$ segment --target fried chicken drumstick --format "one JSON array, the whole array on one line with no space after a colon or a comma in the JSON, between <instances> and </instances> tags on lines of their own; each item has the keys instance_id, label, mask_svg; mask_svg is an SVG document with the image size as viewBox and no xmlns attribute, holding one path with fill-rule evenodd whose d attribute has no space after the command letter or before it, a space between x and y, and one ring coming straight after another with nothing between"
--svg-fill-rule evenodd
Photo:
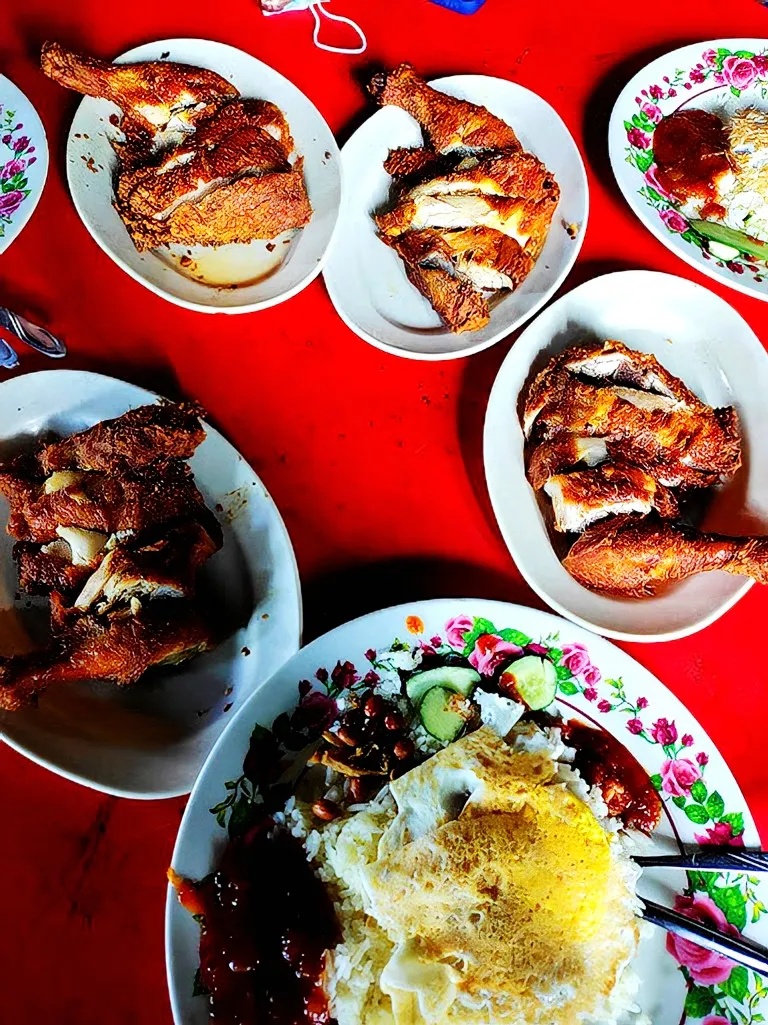
<instances>
[{"instance_id":1,"label":"fried chicken drumstick","mask_svg":"<svg viewBox=\"0 0 768 1025\"><path fill-rule=\"evenodd\" d=\"M680 524L633 517L619 518L603 521L588 528L578 539L564 560L565 567L577 581L593 590L618 597L640 598L655 594L664 584L685 579L695 574L716 570L749 577L768 584L768 537L729 537L714 533L701 532Z\"/></svg>"}]
</instances>

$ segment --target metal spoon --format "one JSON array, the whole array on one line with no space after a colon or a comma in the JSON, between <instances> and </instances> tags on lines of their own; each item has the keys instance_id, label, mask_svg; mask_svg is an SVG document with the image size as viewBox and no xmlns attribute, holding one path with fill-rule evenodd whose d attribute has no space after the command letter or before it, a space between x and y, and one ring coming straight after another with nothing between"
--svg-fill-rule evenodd
<instances>
[{"instance_id":1,"label":"metal spoon","mask_svg":"<svg viewBox=\"0 0 768 1025\"><path fill-rule=\"evenodd\" d=\"M5 328L30 347L52 358L60 358L66 355L66 348L64 343L44 328L34 324L26 318L4 307L0 307L0 326ZM1 364L10 367L19 364L14 352L14 362ZM6 350L13 351L6 343L2 343Z\"/></svg>"}]
</instances>

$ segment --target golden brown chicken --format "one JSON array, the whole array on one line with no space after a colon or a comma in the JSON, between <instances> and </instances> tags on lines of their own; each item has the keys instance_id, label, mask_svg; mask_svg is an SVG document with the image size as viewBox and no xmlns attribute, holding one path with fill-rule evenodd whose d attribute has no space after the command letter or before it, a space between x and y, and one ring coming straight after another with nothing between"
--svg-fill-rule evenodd
<instances>
[{"instance_id":1,"label":"golden brown chicken","mask_svg":"<svg viewBox=\"0 0 768 1025\"><path fill-rule=\"evenodd\" d=\"M86 430L43 447L39 457L40 465L45 474L61 470L87 470L117 473L139 469L152 463L170 459L189 459L205 438L205 432L200 421L201 409L193 404L162 402L134 408L117 418L102 421Z\"/></svg>"},{"instance_id":2,"label":"golden brown chicken","mask_svg":"<svg viewBox=\"0 0 768 1025\"><path fill-rule=\"evenodd\" d=\"M550 477L543 488L552 501L556 529L561 532L580 533L593 523L608 516L635 513L647 516L654 508L663 518L675 518L679 513L678 504L672 492L662 486L649 474L637 467L618 464L604 464L594 468Z\"/></svg>"},{"instance_id":3,"label":"golden brown chicken","mask_svg":"<svg viewBox=\"0 0 768 1025\"><path fill-rule=\"evenodd\" d=\"M124 609L103 615L78 615L74 617L56 611L57 598L54 594L53 603L54 624L59 632L52 646L43 653L0 659L0 709L12 711L32 702L50 686L87 680L102 680L125 686L136 683L150 668L178 664L215 646L215 636L194 605L187 601L170 599L147 603L136 612Z\"/></svg>"},{"instance_id":4,"label":"golden brown chicken","mask_svg":"<svg viewBox=\"0 0 768 1025\"><path fill-rule=\"evenodd\" d=\"M224 100L239 95L232 83L210 70L167 61L153 61L130 64L112 64L73 52L54 42L46 42L42 47L41 64L43 72L61 85L90 96L109 100L120 108L128 122L124 127L129 133L132 127L151 133L168 128L175 119L181 124L191 124L206 117Z\"/></svg>"},{"instance_id":5,"label":"golden brown chicken","mask_svg":"<svg viewBox=\"0 0 768 1025\"><path fill-rule=\"evenodd\" d=\"M70 680L105 679L125 685L133 682L152 666L181 660L213 646L213 635L193 601L200 567L222 546L222 530L197 488L184 456L190 456L205 436L196 407L167 404L144 406L0 466L0 491L11 505L7 530L21 540L14 547L22 590L51 597L51 625L55 638L44 652L0 661L0 708L13 709L37 696L51 684Z\"/></svg>"},{"instance_id":6,"label":"golden brown chicken","mask_svg":"<svg viewBox=\"0 0 768 1025\"><path fill-rule=\"evenodd\" d=\"M109 64L71 53L55 43L46 43L42 55L43 71L61 84L96 97L110 100L122 108L125 141L114 143L121 164L114 203L139 252L170 244L216 246L273 238L306 225L312 213L304 179L302 159L293 159L294 143L284 115L275 105L263 100L237 100L238 90L214 72L170 62L155 61L132 64Z\"/></svg>"},{"instance_id":7,"label":"golden brown chicken","mask_svg":"<svg viewBox=\"0 0 768 1025\"><path fill-rule=\"evenodd\" d=\"M520 145L512 128L483 107L467 101L455 98L432 88L418 75L411 64L403 63L392 71L374 75L368 90L380 105L392 105L402 108L418 121L425 132L433 149L439 153L462 151L520 149Z\"/></svg>"},{"instance_id":8,"label":"golden brown chicken","mask_svg":"<svg viewBox=\"0 0 768 1025\"><path fill-rule=\"evenodd\" d=\"M411 282L422 292L450 330L457 332L481 329L491 319L487 294L519 288L543 248L559 198L559 189L552 175L534 155L523 152L512 128L482 106L452 97L427 85L407 63L389 74L375 76L369 89L380 104L393 104L407 110L420 124L430 145L391 150L383 166L396 181L392 207L374 216L382 239L399 253Z\"/></svg>"},{"instance_id":9,"label":"golden brown chicken","mask_svg":"<svg viewBox=\"0 0 768 1025\"><path fill-rule=\"evenodd\" d=\"M564 560L565 567L577 581L594 591L619 597L640 598L655 594L664 585L699 573L716 570L749 577L768 584L768 537L728 537L718 534L700 532L684 525L647 518L620 517L598 523L588 528L577 540Z\"/></svg>"}]
</instances>

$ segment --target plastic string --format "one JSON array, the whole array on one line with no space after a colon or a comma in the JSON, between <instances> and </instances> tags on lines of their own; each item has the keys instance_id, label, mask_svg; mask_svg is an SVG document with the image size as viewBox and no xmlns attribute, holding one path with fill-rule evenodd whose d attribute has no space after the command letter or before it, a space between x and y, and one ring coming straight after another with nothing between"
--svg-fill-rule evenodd
<instances>
[{"instance_id":1,"label":"plastic string","mask_svg":"<svg viewBox=\"0 0 768 1025\"><path fill-rule=\"evenodd\" d=\"M327 11L323 5L330 0L315 0L309 6L315 22L313 37L314 44L320 49L341 54L358 54L364 52L367 47L367 40L365 34L360 26L349 18ZM330 20L348 25L356 32L360 40L360 44L357 48L338 47L323 43L319 38L321 27L321 14Z\"/></svg>"}]
</instances>

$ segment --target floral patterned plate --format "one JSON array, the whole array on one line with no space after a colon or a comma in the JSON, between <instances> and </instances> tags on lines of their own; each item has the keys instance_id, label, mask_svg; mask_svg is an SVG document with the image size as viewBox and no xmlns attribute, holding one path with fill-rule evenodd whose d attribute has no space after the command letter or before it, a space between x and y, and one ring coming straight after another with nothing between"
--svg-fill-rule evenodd
<instances>
[{"instance_id":1,"label":"floral patterned plate","mask_svg":"<svg viewBox=\"0 0 768 1025\"><path fill-rule=\"evenodd\" d=\"M550 614L500 602L469 599L419 602L377 612L337 628L301 650L245 703L218 741L200 773L183 818L172 859L175 871L198 879L210 872L226 838L225 825L246 814L254 792L243 772L243 761L255 724L268 727L280 713L327 706L344 688L369 687L371 680L393 674L405 658L411 666L425 654L464 655L480 673L492 674L506 653L528 647L555 662L558 683L557 708L566 718L576 716L617 736L647 770L662 799L664 812L653 843L659 851L674 851L680 843L759 846L758 834L741 792L725 762L690 713L657 679L611 643ZM765 1020L768 992L761 977L721 957L652 929L641 944L635 967L641 977L641 1007L655 1025L678 1025L684 1017L714 1025L747 1025ZM768 885L756 877L732 873L679 873L647 870L640 884L640 893L726 931L746 932L764 944L768 938ZM169 889L166 911L166 959L172 1006L176 1025L201 1025L208 1021L208 1000L193 994L198 958L199 927Z\"/></svg>"},{"instance_id":2,"label":"floral patterned plate","mask_svg":"<svg viewBox=\"0 0 768 1025\"><path fill-rule=\"evenodd\" d=\"M768 39L727 39L695 44L676 50L650 63L629 82L614 105L609 128L609 148L612 167L619 186L630 206L647 228L667 247L692 266L731 287L768 301L768 264L745 254L725 263L708 252L679 209L680 204L665 192L656 178L653 145L655 127L662 118L684 107L701 107L726 118L739 110L749 106L768 110Z\"/></svg>"},{"instance_id":3,"label":"floral patterned plate","mask_svg":"<svg viewBox=\"0 0 768 1025\"><path fill-rule=\"evenodd\" d=\"M4 252L20 232L32 214L42 193L48 169L48 149L44 129L35 109L20 90L7 78L0 74L0 253Z\"/></svg>"}]
</instances>

